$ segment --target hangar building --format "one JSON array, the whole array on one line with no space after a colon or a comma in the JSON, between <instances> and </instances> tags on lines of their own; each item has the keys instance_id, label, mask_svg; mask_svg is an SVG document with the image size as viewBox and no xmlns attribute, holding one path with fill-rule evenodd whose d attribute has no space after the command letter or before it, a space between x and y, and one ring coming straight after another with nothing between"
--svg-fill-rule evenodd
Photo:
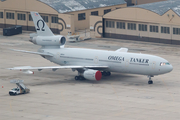
<instances>
[{"instance_id":1,"label":"hangar building","mask_svg":"<svg viewBox=\"0 0 180 120\"><path fill-rule=\"evenodd\" d=\"M174 44L180 44L180 1L178 0L170 0L172 1L167 1L152 3L139 5L131 7L121 8L123 9L117 9L106 14L102 17L92 16L90 18L91 23L90 24L91 32L91 36L101 37L114 38L126 39L133 40L144 41L161 43Z\"/></svg>"},{"instance_id":2,"label":"hangar building","mask_svg":"<svg viewBox=\"0 0 180 120\"><path fill-rule=\"evenodd\" d=\"M61 34L66 34L69 32L74 33L76 29L77 30L85 29L89 29L90 25L89 18L90 15L98 16L101 16L113 10L127 6L126 2L123 0L0 0L0 27L3 28L8 27L14 25L21 25L23 28L23 30L34 30L34 25L32 19L30 15L30 11L35 11L39 12L47 24L52 30L53 32L57 33L61 32Z\"/></svg>"}]
</instances>

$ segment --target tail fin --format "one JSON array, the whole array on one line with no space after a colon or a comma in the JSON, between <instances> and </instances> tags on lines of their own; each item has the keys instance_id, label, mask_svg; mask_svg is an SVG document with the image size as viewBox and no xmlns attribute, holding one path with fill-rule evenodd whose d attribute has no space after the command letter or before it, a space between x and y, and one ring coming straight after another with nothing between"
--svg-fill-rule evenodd
<instances>
[{"instance_id":1,"label":"tail fin","mask_svg":"<svg viewBox=\"0 0 180 120\"><path fill-rule=\"evenodd\" d=\"M45 22L39 14L38 12L31 12L31 14L35 27L36 30L38 35L41 36L53 36L54 35Z\"/></svg>"}]
</instances>

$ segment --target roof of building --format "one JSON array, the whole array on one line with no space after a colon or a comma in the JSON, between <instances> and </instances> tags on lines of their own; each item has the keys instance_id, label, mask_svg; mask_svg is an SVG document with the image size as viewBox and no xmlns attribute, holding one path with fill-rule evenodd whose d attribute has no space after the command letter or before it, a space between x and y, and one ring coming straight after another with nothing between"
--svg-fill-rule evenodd
<instances>
[{"instance_id":1,"label":"roof of building","mask_svg":"<svg viewBox=\"0 0 180 120\"><path fill-rule=\"evenodd\" d=\"M133 6L134 7L146 9L156 13L160 15L163 15L164 14L171 9L178 15L180 16L180 0L167 0L169 1L165 1L152 3L145 4Z\"/></svg>"},{"instance_id":2,"label":"roof of building","mask_svg":"<svg viewBox=\"0 0 180 120\"><path fill-rule=\"evenodd\" d=\"M123 4L127 3L123 0L37 0L40 1L50 6L60 13L64 13L69 12L83 10L97 8L116 5Z\"/></svg>"}]
</instances>

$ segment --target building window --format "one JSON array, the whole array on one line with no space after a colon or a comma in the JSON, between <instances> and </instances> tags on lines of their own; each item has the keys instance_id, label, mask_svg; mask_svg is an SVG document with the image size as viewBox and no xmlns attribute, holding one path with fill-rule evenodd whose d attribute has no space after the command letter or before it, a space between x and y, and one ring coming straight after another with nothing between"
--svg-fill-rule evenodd
<instances>
[{"instance_id":1,"label":"building window","mask_svg":"<svg viewBox=\"0 0 180 120\"><path fill-rule=\"evenodd\" d=\"M165 27L161 26L161 33L170 34L170 28L169 27Z\"/></svg>"},{"instance_id":2,"label":"building window","mask_svg":"<svg viewBox=\"0 0 180 120\"><path fill-rule=\"evenodd\" d=\"M0 12L0 18L3 18L3 12Z\"/></svg>"},{"instance_id":3,"label":"building window","mask_svg":"<svg viewBox=\"0 0 180 120\"><path fill-rule=\"evenodd\" d=\"M6 18L9 19L14 19L14 13L7 12L6 14Z\"/></svg>"},{"instance_id":4,"label":"building window","mask_svg":"<svg viewBox=\"0 0 180 120\"><path fill-rule=\"evenodd\" d=\"M158 29L160 28L157 26L150 25L150 32L154 32L158 33L160 31Z\"/></svg>"},{"instance_id":5,"label":"building window","mask_svg":"<svg viewBox=\"0 0 180 120\"><path fill-rule=\"evenodd\" d=\"M58 23L58 17L53 17L52 15L51 20L51 22L54 23Z\"/></svg>"},{"instance_id":6,"label":"building window","mask_svg":"<svg viewBox=\"0 0 180 120\"><path fill-rule=\"evenodd\" d=\"M86 18L86 17L85 13L81 13L79 14L78 15L78 20L85 20Z\"/></svg>"},{"instance_id":7,"label":"building window","mask_svg":"<svg viewBox=\"0 0 180 120\"><path fill-rule=\"evenodd\" d=\"M31 14L29 14L29 21L33 21L32 18Z\"/></svg>"},{"instance_id":8,"label":"building window","mask_svg":"<svg viewBox=\"0 0 180 120\"><path fill-rule=\"evenodd\" d=\"M91 15L99 16L98 15L98 11L94 11L90 13L92 14Z\"/></svg>"},{"instance_id":9,"label":"building window","mask_svg":"<svg viewBox=\"0 0 180 120\"><path fill-rule=\"evenodd\" d=\"M139 31L147 31L147 25L143 24L139 24Z\"/></svg>"},{"instance_id":10,"label":"building window","mask_svg":"<svg viewBox=\"0 0 180 120\"><path fill-rule=\"evenodd\" d=\"M43 20L46 22L48 22L48 16L42 16Z\"/></svg>"},{"instance_id":11,"label":"building window","mask_svg":"<svg viewBox=\"0 0 180 120\"><path fill-rule=\"evenodd\" d=\"M178 35L180 35L180 28L173 28L173 34Z\"/></svg>"},{"instance_id":12,"label":"building window","mask_svg":"<svg viewBox=\"0 0 180 120\"><path fill-rule=\"evenodd\" d=\"M126 29L125 26L125 22L117 22L116 27L119 29Z\"/></svg>"},{"instance_id":13,"label":"building window","mask_svg":"<svg viewBox=\"0 0 180 120\"><path fill-rule=\"evenodd\" d=\"M105 14L111 11L111 9L106 9L105 11L104 9L104 14Z\"/></svg>"},{"instance_id":14,"label":"building window","mask_svg":"<svg viewBox=\"0 0 180 120\"><path fill-rule=\"evenodd\" d=\"M27 15L23 14L18 13L18 20L26 20L26 16Z\"/></svg>"},{"instance_id":15,"label":"building window","mask_svg":"<svg viewBox=\"0 0 180 120\"><path fill-rule=\"evenodd\" d=\"M128 23L128 30L136 30L136 24L134 23Z\"/></svg>"},{"instance_id":16,"label":"building window","mask_svg":"<svg viewBox=\"0 0 180 120\"><path fill-rule=\"evenodd\" d=\"M109 28L114 28L115 25L113 24L116 22L112 21L106 21L106 27Z\"/></svg>"}]
</instances>

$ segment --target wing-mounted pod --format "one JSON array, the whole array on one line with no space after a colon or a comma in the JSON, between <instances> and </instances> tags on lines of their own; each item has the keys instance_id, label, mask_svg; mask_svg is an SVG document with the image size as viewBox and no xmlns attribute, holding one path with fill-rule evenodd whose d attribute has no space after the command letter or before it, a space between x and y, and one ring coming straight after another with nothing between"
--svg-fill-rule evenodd
<instances>
[{"instance_id":1,"label":"wing-mounted pod","mask_svg":"<svg viewBox=\"0 0 180 120\"><path fill-rule=\"evenodd\" d=\"M29 41L31 42L38 45L45 46L64 46L66 42L66 38L65 37L60 35L55 35L57 36L42 36L32 37L34 38Z\"/></svg>"}]
</instances>

